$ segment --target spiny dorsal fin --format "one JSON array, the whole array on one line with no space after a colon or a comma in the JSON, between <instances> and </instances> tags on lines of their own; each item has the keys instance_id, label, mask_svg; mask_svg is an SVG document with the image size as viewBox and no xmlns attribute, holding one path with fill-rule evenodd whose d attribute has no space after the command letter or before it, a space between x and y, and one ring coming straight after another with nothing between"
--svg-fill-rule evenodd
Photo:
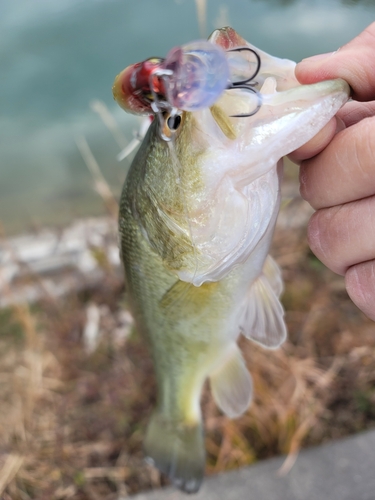
<instances>
[{"instance_id":1,"label":"spiny dorsal fin","mask_svg":"<svg viewBox=\"0 0 375 500\"><path fill-rule=\"evenodd\" d=\"M285 341L286 335L286 328L283 317L284 311L279 299L283 287L280 269L274 260L268 255L262 273L258 278L251 286L246 296L240 316L240 328L242 332L246 337L255 341L268 348L277 348Z\"/></svg>"}]
</instances>

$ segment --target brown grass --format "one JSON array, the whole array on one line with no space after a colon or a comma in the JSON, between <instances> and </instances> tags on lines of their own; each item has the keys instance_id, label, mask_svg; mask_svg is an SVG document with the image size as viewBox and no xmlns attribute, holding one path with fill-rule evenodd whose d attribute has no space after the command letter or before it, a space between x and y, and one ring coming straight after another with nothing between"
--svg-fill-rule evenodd
<instances>
[{"instance_id":1,"label":"brown grass","mask_svg":"<svg viewBox=\"0 0 375 500\"><path fill-rule=\"evenodd\" d=\"M161 487L166 480L143 461L142 442L147 421L155 401L155 382L149 353L143 339L135 332L125 303L122 277L96 248L93 254L106 273L106 278L96 287L56 300L47 295L36 306L18 305L0 312L0 497L6 500L64 500L114 500L142 490ZM301 447L341 437L373 426L375 418L375 324L364 317L352 303L345 290L343 279L330 272L316 259L307 246L305 225L297 221L306 219L309 209L297 199L287 204L275 235L272 252L282 267L285 283L283 298L289 334L288 341L277 351L265 350L242 338L240 343L254 380L254 400L249 410L239 419L229 420L218 411L207 388L203 393L202 402L206 429L207 475L250 464L258 460L280 454L288 454L280 473L285 475L292 466ZM94 181L110 213L117 214L117 205L95 165ZM286 173L287 195L295 192L295 168L289 164Z\"/></svg>"},{"instance_id":2,"label":"brown grass","mask_svg":"<svg viewBox=\"0 0 375 500\"><path fill-rule=\"evenodd\" d=\"M98 287L79 294L72 294L57 302L47 298L34 308L21 304L1 313L0 431L0 491L4 499L113 499L145 489L160 487L166 481L142 460L142 440L148 417L154 403L155 385L149 353L143 341L133 329L124 304L122 278L108 269L108 279ZM219 413L207 389L202 398L205 418L208 474L239 467L276 454L290 454L280 473L287 473L301 446L314 444L372 427L375 415L375 325L364 317L349 300L341 279L324 268L308 250L304 229L284 229L276 232L273 253L283 266L286 289L283 297L289 332L289 341L278 351L267 351L248 341L241 340L241 346L254 379L255 399L249 411L239 419L231 421ZM84 335L89 307L96 309L97 346L88 350Z\"/></svg>"}]
</instances>

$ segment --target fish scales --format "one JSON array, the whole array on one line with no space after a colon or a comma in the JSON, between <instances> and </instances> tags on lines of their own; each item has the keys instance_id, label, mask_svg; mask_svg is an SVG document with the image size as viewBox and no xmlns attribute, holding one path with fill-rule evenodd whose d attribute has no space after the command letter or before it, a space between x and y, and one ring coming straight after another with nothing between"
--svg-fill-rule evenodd
<instances>
[{"instance_id":1,"label":"fish scales","mask_svg":"<svg viewBox=\"0 0 375 500\"><path fill-rule=\"evenodd\" d=\"M159 254L153 250L143 228L143 220L149 216L147 209L143 214L138 208L148 204L150 199L147 188L148 178L151 182L154 191L156 183L162 184L164 189L167 182L163 175L156 175L161 167L158 161L147 161L143 164L144 152L148 158L153 158L154 154L143 149L150 141L146 140L138 153L140 160L134 162L129 172L120 207L120 227L122 255L131 299L140 324L152 343L157 360L155 370L164 372L159 379L164 377L165 369L170 369L174 379L176 371L180 371L180 363L187 362L193 355L193 365L196 370L196 359L198 355L205 356L214 349L215 336L211 331L217 332L222 321L221 316L223 310L231 308L230 303L235 300L234 285L231 279L204 284L200 287L195 287L178 279L172 270L168 271L163 257L170 249L168 245L170 234L164 234L161 238L163 248ZM192 245L186 245L187 238L184 233L180 238L179 248L184 247L194 261L194 250ZM157 137L157 123L150 126L149 134ZM176 179L172 175L170 189L170 194L176 193L175 184ZM183 203L177 203L173 206L184 217ZM159 228L156 218L151 218L146 224L155 223L155 227ZM168 147L163 143L159 144L157 139L156 148L162 145L163 149ZM146 165L144 169L137 169L139 164ZM134 189L134 185L141 185L140 189ZM215 310L220 311L220 315L215 314ZM165 232L169 233L169 229L164 227ZM162 164L164 155L160 155ZM175 351L176 346L182 349ZM156 170L153 174L148 170Z\"/></svg>"},{"instance_id":2,"label":"fish scales","mask_svg":"<svg viewBox=\"0 0 375 500\"><path fill-rule=\"evenodd\" d=\"M307 86L300 86L294 75L295 63L270 56L248 43L230 27L214 31L209 40L226 50L246 47L259 55L261 66L250 91L225 90L211 107L191 111L177 110L160 113L149 107L156 115L131 165L121 196L119 224L121 252L130 302L138 327L151 346L158 388L158 401L145 437L145 455L182 490L192 494L199 489L204 475L205 455L200 400L203 383L209 378L213 396L221 410L231 417L239 416L248 408L252 395L252 381L237 344L239 332L268 348L276 348L284 341L286 333L280 301L282 282L279 268L268 254L280 204L281 158L306 142L318 132L347 100L350 88L341 80L323 82ZM150 90L140 99L135 87L128 96L132 66L117 76L113 88L115 98L122 107L132 112L147 113ZM255 102L261 103L253 114L246 112ZM152 64L162 64L163 59L154 59ZM168 81L158 87L167 88Z\"/></svg>"}]
</instances>

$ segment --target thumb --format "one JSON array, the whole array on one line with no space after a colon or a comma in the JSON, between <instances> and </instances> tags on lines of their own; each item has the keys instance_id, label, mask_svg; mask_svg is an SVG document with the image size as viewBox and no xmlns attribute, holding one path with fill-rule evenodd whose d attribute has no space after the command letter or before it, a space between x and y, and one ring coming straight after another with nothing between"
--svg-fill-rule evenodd
<instances>
[{"instance_id":1,"label":"thumb","mask_svg":"<svg viewBox=\"0 0 375 500\"><path fill-rule=\"evenodd\" d=\"M342 78L349 84L352 89L352 97L357 100L362 101L366 101L375 99L375 23L373 23L355 38L335 52L327 54L323 54L302 60L296 67L296 77L302 84L315 83L319 81L338 78Z\"/></svg>"}]
</instances>

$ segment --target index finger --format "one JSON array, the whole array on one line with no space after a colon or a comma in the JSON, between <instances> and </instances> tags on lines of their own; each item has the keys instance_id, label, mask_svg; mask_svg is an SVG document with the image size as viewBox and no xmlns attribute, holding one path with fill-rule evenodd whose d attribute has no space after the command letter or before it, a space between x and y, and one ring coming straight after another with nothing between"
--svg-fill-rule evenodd
<instances>
[{"instance_id":1,"label":"index finger","mask_svg":"<svg viewBox=\"0 0 375 500\"><path fill-rule=\"evenodd\" d=\"M304 84L308 84L330 79L341 78L345 80L353 90L352 97L357 100L364 101L375 99L375 60L374 56L375 48L375 23L373 23L350 42L342 47L336 52L305 59L296 65L296 76L299 81Z\"/></svg>"}]
</instances>

